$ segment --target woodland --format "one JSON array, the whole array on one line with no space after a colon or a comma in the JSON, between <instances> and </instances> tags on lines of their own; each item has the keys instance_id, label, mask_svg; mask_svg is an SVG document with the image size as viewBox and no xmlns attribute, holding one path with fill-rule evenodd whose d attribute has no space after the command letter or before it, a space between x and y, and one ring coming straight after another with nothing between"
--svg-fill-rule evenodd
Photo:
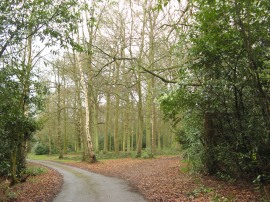
<instances>
[{"instance_id":1,"label":"woodland","mask_svg":"<svg viewBox=\"0 0 270 202\"><path fill-rule=\"evenodd\" d=\"M11 186L23 180L27 153L32 152L37 154L58 155L61 160L68 154L81 154L82 162L95 163L103 155L118 157L149 158L162 154L183 154L194 172L199 172L225 179L245 179L252 183L263 185L270 183L270 29L270 8L268 0L143 0L95 0L63 0L59 1L47 0L1 0L0 6L0 176L9 176Z\"/></svg>"}]
</instances>

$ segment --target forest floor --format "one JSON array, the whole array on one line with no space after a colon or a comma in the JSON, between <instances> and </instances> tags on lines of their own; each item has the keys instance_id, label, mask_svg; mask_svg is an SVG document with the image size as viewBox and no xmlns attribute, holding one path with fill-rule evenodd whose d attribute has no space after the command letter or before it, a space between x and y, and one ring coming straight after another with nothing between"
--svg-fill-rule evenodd
<instances>
[{"instance_id":1,"label":"forest floor","mask_svg":"<svg viewBox=\"0 0 270 202\"><path fill-rule=\"evenodd\" d=\"M134 186L150 201L164 202L185 201L258 201L262 201L258 189L254 186L250 184L242 182L228 182L220 181L212 177L190 174L188 173L187 164L178 156L164 156L152 159L138 159L128 158L108 160L102 160L94 164L90 164L82 162L72 162L66 161L63 163L77 167L107 176L111 176L127 180ZM10 201L51 201L59 189L62 183L62 177L56 171L46 168L49 171L34 177L29 177L26 182L10 188L2 189L7 186L8 181L3 181L0 183L0 197L1 195L1 191L5 190L6 195ZM1 200L1 196L0 201L8 201L6 200Z\"/></svg>"},{"instance_id":2,"label":"forest floor","mask_svg":"<svg viewBox=\"0 0 270 202\"><path fill-rule=\"evenodd\" d=\"M235 183L237 182L232 183L221 181L208 176L192 175L187 172L187 163L183 162L179 156L171 157L163 157L151 159L137 159L127 158L101 161L95 164L89 164L82 162L77 163L69 162L67 164L108 176L118 177L126 180L138 188L143 195L150 201L166 202L173 201L243 201L261 201L260 196L255 187L249 184L241 182Z\"/></svg>"},{"instance_id":3,"label":"forest floor","mask_svg":"<svg viewBox=\"0 0 270 202\"><path fill-rule=\"evenodd\" d=\"M27 178L26 182L20 183L14 186L9 187L9 180L4 178L0 178L0 201L3 202L9 201L12 202L39 202L37 201L48 202L53 200L53 199L60 190L63 182L62 176L56 171L47 167L38 164L28 163L27 167L30 168L32 176Z\"/></svg>"}]
</instances>

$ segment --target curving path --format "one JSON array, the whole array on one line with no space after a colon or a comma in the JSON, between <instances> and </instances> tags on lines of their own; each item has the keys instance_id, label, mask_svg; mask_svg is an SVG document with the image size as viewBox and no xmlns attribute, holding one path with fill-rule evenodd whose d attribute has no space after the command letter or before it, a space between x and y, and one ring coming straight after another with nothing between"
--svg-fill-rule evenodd
<instances>
[{"instance_id":1,"label":"curving path","mask_svg":"<svg viewBox=\"0 0 270 202\"><path fill-rule=\"evenodd\" d=\"M56 170L63 175L63 185L59 194L55 197L54 202L117 202L144 202L147 200L140 194L131 186L126 181L116 178L108 177L93 173L88 171L73 167L54 162L48 161L32 161L47 166Z\"/></svg>"}]
</instances>

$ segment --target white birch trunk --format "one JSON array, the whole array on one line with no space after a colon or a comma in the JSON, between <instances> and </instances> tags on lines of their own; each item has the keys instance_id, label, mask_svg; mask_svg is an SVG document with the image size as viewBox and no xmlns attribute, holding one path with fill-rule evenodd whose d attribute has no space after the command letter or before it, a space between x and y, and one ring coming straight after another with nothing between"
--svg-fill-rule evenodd
<instances>
[{"instance_id":1,"label":"white birch trunk","mask_svg":"<svg viewBox=\"0 0 270 202\"><path fill-rule=\"evenodd\" d=\"M92 163L96 161L96 158L94 153L92 140L90 132L90 128L89 111L89 97L88 92L87 83L84 78L84 72L83 74L82 64L81 64L79 55L76 55L77 63L78 68L80 73L80 82L82 87L82 91L84 95L85 113L85 131L87 151L89 156L89 162Z\"/></svg>"}]
</instances>

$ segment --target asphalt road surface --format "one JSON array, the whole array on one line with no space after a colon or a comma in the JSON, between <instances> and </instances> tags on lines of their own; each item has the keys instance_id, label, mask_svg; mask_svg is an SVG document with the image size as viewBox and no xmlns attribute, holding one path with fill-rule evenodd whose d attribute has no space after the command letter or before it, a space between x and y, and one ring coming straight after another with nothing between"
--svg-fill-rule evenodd
<instances>
[{"instance_id":1,"label":"asphalt road surface","mask_svg":"<svg viewBox=\"0 0 270 202\"><path fill-rule=\"evenodd\" d=\"M63 175L63 184L60 193L55 197L54 202L117 202L143 202L147 201L142 195L127 182L123 180L115 178L103 176L98 174L93 173L88 171L58 163L49 161L32 161L40 164L45 165L56 170Z\"/></svg>"}]
</instances>

